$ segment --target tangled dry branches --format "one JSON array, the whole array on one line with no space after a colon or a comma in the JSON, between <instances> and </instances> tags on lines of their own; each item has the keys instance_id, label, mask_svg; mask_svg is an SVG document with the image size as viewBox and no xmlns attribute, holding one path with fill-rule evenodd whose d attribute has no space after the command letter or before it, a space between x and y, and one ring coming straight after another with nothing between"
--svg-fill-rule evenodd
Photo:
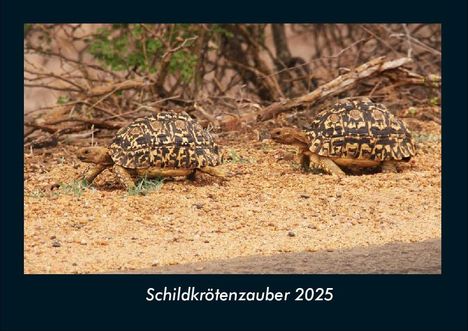
<instances>
[{"instance_id":1,"label":"tangled dry branches","mask_svg":"<svg viewBox=\"0 0 468 331\"><path fill-rule=\"evenodd\" d=\"M389 103L398 101L401 107L418 106L440 103L440 82L441 41L440 25L420 24L277 24L220 25L132 24L111 26L78 24L32 24L25 31L24 85L28 93L39 91L56 99L39 106L25 96L29 108L25 114L25 143L38 130L57 136L88 130L104 136L135 118L166 109L190 112L206 125L210 123L223 129L239 129L231 124L233 117L236 123L254 123L256 118L262 121L273 118L280 113L294 110L307 111L312 115L317 112L322 102L332 97L364 95Z\"/></svg>"}]
</instances>

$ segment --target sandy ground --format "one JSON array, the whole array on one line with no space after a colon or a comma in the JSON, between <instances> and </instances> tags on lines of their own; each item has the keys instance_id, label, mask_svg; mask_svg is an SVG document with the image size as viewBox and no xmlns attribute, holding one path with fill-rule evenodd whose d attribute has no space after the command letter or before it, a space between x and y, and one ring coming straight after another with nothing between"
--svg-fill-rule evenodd
<instances>
[{"instance_id":1,"label":"sandy ground","mask_svg":"<svg viewBox=\"0 0 468 331\"><path fill-rule=\"evenodd\" d=\"M281 146L268 141L225 139L223 144L228 152L240 157L222 166L235 175L226 183L201 174L195 182L183 180L166 181L160 189L141 196L132 196L120 186L111 172L107 170L97 178L93 187L80 191L60 189L51 192L48 188L52 182L70 183L86 166L78 161L74 155L76 147L63 145L52 149L25 151L24 248L24 273L95 273L128 271L153 268L166 268L172 265L189 265L181 272L211 271L213 263L226 266L225 272L235 272L226 260L241 261L238 272L258 271L262 273L278 272L278 264L290 265L295 259L300 263L279 272L335 272L331 260L321 253L335 253L334 257L347 256L345 272L411 272L407 265L408 257L400 251L409 250L415 260L421 261L415 271L423 273L440 272L440 245L441 231L441 149L440 128L435 122L409 122L418 142L418 155L408 163L401 165L399 173L350 176L340 179L325 175L301 172L294 156L294 148ZM395 267L381 269L382 257L373 258L372 252L381 247L385 252L382 256L387 256L394 246ZM308 253L320 253L314 263L318 268L301 268ZM266 261L257 268L250 261ZM362 269L362 256L366 257L367 268ZM418 260L428 249L433 253ZM223 273L222 268L215 268L215 273Z\"/></svg>"}]
</instances>

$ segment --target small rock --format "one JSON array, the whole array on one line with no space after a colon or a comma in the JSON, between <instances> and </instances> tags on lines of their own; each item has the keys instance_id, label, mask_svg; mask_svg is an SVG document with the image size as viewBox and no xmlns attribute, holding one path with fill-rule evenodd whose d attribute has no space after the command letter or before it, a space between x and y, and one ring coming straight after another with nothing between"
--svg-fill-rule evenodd
<instances>
[{"instance_id":1,"label":"small rock","mask_svg":"<svg viewBox=\"0 0 468 331\"><path fill-rule=\"evenodd\" d=\"M52 244L53 247L61 247L61 243L58 241L54 241Z\"/></svg>"},{"instance_id":2,"label":"small rock","mask_svg":"<svg viewBox=\"0 0 468 331\"><path fill-rule=\"evenodd\" d=\"M159 260L154 260L151 265L151 266L155 267L159 265L160 264Z\"/></svg>"},{"instance_id":3,"label":"small rock","mask_svg":"<svg viewBox=\"0 0 468 331\"><path fill-rule=\"evenodd\" d=\"M301 194L300 197L304 199L309 199L310 197L310 196L305 194Z\"/></svg>"},{"instance_id":4,"label":"small rock","mask_svg":"<svg viewBox=\"0 0 468 331\"><path fill-rule=\"evenodd\" d=\"M197 271L201 271L205 268L202 266L198 267L196 267L195 270Z\"/></svg>"},{"instance_id":5,"label":"small rock","mask_svg":"<svg viewBox=\"0 0 468 331\"><path fill-rule=\"evenodd\" d=\"M202 209L204 205L203 203L196 203L192 205L194 206L198 209Z\"/></svg>"},{"instance_id":6,"label":"small rock","mask_svg":"<svg viewBox=\"0 0 468 331\"><path fill-rule=\"evenodd\" d=\"M72 266L77 266L77 263L72 263Z\"/></svg>"},{"instance_id":7,"label":"small rock","mask_svg":"<svg viewBox=\"0 0 468 331\"><path fill-rule=\"evenodd\" d=\"M87 245L87 244L86 240L81 240L80 243L80 245Z\"/></svg>"},{"instance_id":8,"label":"small rock","mask_svg":"<svg viewBox=\"0 0 468 331\"><path fill-rule=\"evenodd\" d=\"M49 238L52 240L56 239L56 236L54 235Z\"/></svg>"},{"instance_id":9,"label":"small rock","mask_svg":"<svg viewBox=\"0 0 468 331\"><path fill-rule=\"evenodd\" d=\"M295 237L296 235L293 231L289 231L288 234L289 237Z\"/></svg>"},{"instance_id":10,"label":"small rock","mask_svg":"<svg viewBox=\"0 0 468 331\"><path fill-rule=\"evenodd\" d=\"M209 243L209 240L204 240L203 242L205 243Z\"/></svg>"}]
</instances>

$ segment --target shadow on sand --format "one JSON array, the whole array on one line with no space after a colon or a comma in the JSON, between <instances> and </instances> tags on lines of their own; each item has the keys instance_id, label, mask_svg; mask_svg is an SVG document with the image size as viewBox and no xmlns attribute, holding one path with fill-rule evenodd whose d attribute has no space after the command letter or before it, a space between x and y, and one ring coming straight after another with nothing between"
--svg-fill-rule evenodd
<instances>
[{"instance_id":1,"label":"shadow on sand","mask_svg":"<svg viewBox=\"0 0 468 331\"><path fill-rule=\"evenodd\" d=\"M441 240L429 240L416 243L392 243L380 246L344 250L292 253L286 253L269 256L260 256L240 257L231 259L157 267L148 269L133 270L115 273L136 274L441 274Z\"/></svg>"}]
</instances>

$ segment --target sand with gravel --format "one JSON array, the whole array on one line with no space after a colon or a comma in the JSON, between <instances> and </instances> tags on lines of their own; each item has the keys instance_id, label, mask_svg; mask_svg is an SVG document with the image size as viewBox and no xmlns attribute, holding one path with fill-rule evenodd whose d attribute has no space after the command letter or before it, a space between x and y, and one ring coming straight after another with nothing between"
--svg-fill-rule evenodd
<instances>
[{"instance_id":1,"label":"sand with gravel","mask_svg":"<svg viewBox=\"0 0 468 331\"><path fill-rule=\"evenodd\" d=\"M418 155L408 163L402 164L399 173L389 174L377 173L342 178L301 172L294 154L294 148L278 145L268 140L260 141L226 137L220 141L235 159L222 166L233 175L226 183L202 173L195 182L184 180L166 180L162 187L143 196L129 195L108 169L100 175L93 186L82 191L64 188L51 191L50 184L56 182L70 183L86 166L73 155L78 147L63 145L50 149L25 151L24 163L24 273L95 273L127 271L174 265L209 263L249 257L272 257L287 253L333 252L380 247L393 243L418 244L428 241L441 241L441 147L440 126L432 122L414 122L410 123L418 142ZM263 264L262 273L269 273L268 264ZM406 258L395 253L395 260ZM320 263L327 266L327 259L322 259ZM347 264L353 265L352 258Z\"/></svg>"}]
</instances>

